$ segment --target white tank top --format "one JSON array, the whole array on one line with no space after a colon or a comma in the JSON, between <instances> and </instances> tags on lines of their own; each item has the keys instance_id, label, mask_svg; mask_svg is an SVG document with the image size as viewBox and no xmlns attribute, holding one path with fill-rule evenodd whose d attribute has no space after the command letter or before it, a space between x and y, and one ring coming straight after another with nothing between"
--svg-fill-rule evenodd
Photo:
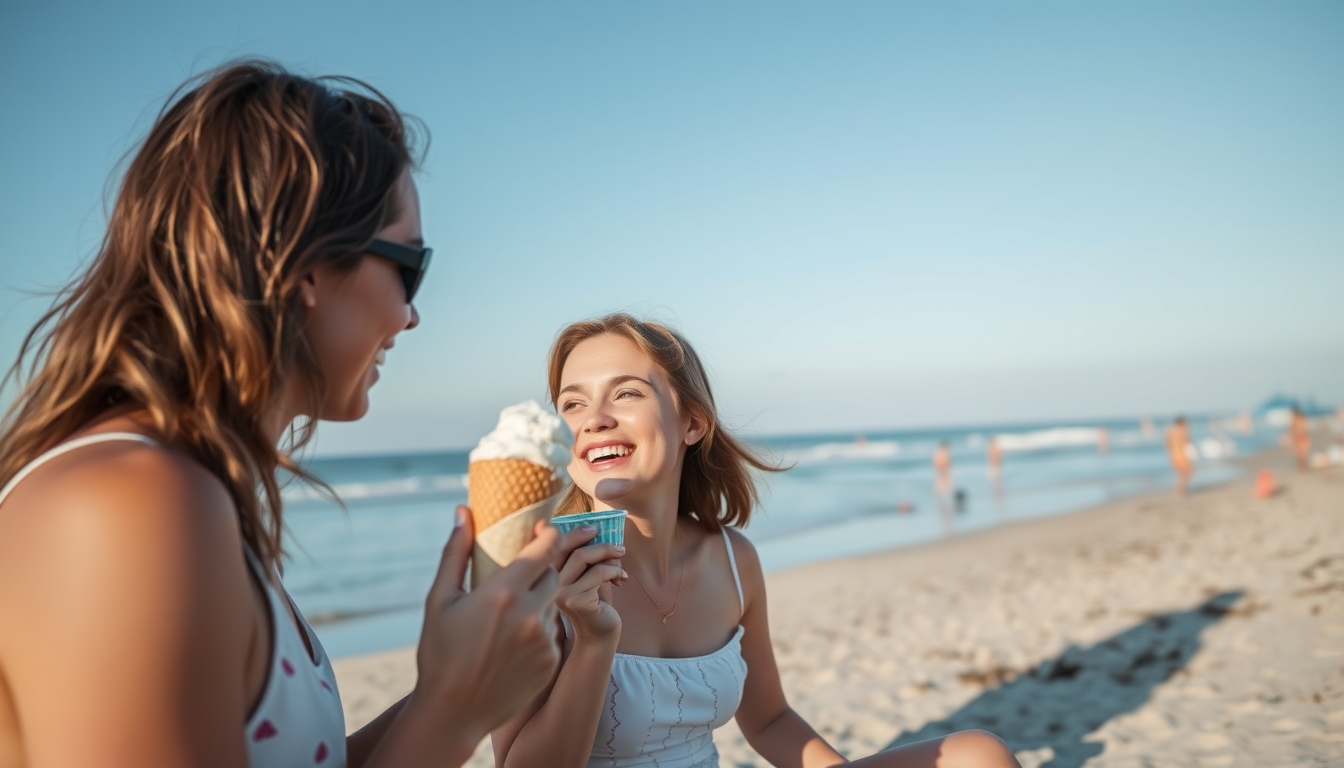
<instances>
[{"instance_id":1,"label":"white tank top","mask_svg":"<svg viewBox=\"0 0 1344 768\"><path fill-rule=\"evenodd\" d=\"M719 758L711 732L730 721L741 702L748 667L740 652L744 628L739 625L731 639L722 648L708 655L685 658L661 658L618 653L614 657L605 702L587 765L623 768L718 768ZM730 540L724 528L723 537L739 599L740 611L745 610L742 588Z\"/></svg>"},{"instance_id":2,"label":"white tank top","mask_svg":"<svg viewBox=\"0 0 1344 768\"><path fill-rule=\"evenodd\" d=\"M318 639L296 608L294 613L308 638L316 658L310 657L285 607L290 601L288 595L275 588L250 550L244 545L247 561L266 590L272 631L272 656L262 695L244 730L250 767L269 768L273 766L324 766L343 768L347 762L343 712L332 667ZM21 480L42 464L65 453L90 444L120 440L134 441L157 447L155 440L135 433L102 433L71 440L43 454L20 470L0 492L0 504Z\"/></svg>"}]
</instances>

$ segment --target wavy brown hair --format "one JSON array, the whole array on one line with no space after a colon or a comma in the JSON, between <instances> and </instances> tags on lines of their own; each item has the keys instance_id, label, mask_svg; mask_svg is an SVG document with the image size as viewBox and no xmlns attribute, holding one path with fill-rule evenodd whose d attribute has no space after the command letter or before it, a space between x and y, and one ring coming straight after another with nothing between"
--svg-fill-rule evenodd
<instances>
[{"instance_id":1,"label":"wavy brown hair","mask_svg":"<svg viewBox=\"0 0 1344 768\"><path fill-rule=\"evenodd\" d=\"M23 385L0 427L0 485L8 481L27 463L117 408L147 413L161 439L192 456L223 482L236 505L245 541L265 563L276 565L282 555L282 504L277 469L311 480L290 456L312 438L314 423L306 418L291 426L285 451L268 436L264 422L286 388L298 390L315 409L324 391L323 377L304 334L298 282L322 263L353 270L376 232L397 218L396 181L416 161L407 121L384 95L355 79L300 77L269 61L245 60L230 63L186 83L171 97L127 166L110 212L106 233L90 266L57 294L53 304L27 335L9 376Z\"/></svg>"},{"instance_id":2,"label":"wavy brown hair","mask_svg":"<svg viewBox=\"0 0 1344 768\"><path fill-rule=\"evenodd\" d=\"M550 351L548 367L548 387L553 407L558 400L563 369L568 357L579 343L602 334L613 334L630 340L650 358L670 379L679 412L701 418L707 426L704 438L686 449L679 489L678 514L698 520L709 532L717 532L724 526L745 527L758 500L758 491L749 470L780 471L780 467L768 463L731 434L720 422L708 378L703 365L689 342L677 332L662 324L639 320L629 314L615 313L597 319L572 323L559 333ZM557 511L562 514L593 510L593 498L572 484Z\"/></svg>"}]
</instances>

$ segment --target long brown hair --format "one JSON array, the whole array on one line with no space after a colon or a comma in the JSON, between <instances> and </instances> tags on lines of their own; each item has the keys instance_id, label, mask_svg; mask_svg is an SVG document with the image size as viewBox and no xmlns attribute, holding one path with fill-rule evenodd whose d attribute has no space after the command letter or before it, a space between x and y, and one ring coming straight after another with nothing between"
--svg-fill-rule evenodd
<instances>
[{"instance_id":1,"label":"long brown hair","mask_svg":"<svg viewBox=\"0 0 1344 768\"><path fill-rule=\"evenodd\" d=\"M57 294L54 303L27 335L8 376L23 383L0 428L0 485L25 465L115 407L143 410L162 439L189 453L224 483L237 507L244 539L264 562L276 565L282 554L282 504L277 469L310 479L289 455L313 437L313 421L299 420L282 452L267 435L263 422L288 384L298 387L314 406L321 401L324 380L304 334L298 282L322 263L353 270L375 233L397 217L396 181L416 161L407 122L387 98L364 83L346 78L304 78L264 60L232 61L185 84L171 97L125 169L100 248L90 266Z\"/></svg>"},{"instance_id":2,"label":"long brown hair","mask_svg":"<svg viewBox=\"0 0 1344 768\"><path fill-rule=\"evenodd\" d=\"M602 334L613 334L630 340L650 358L670 379L680 412L703 419L707 431L701 440L687 448L680 482L678 514L697 519L709 532L717 532L724 526L745 527L758 500L758 491L749 470L780 471L780 467L768 463L731 434L720 422L708 378L700 359L688 341L677 332L659 323L639 320L625 313L615 313L593 320L572 323L560 332L550 351L548 367L548 384L552 405L557 402L561 386L561 376L568 357L579 343ZM558 510L561 514L593 510L593 498L572 484Z\"/></svg>"}]
</instances>

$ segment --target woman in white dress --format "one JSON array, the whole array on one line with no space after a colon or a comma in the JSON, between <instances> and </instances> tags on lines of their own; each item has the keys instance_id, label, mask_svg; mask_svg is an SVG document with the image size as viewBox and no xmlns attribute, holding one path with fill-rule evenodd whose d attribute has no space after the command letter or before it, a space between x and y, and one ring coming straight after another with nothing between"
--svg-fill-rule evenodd
<instances>
[{"instance_id":1,"label":"woman in white dress","mask_svg":"<svg viewBox=\"0 0 1344 768\"><path fill-rule=\"evenodd\" d=\"M624 509L628 512L624 548L593 544L574 551L560 569L559 607L563 616L564 659L548 691L493 735L497 765L508 767L650 766L660 768L712 768L719 765L711 731L735 716L748 743L776 767L819 768L847 762L786 702L773 654L766 611L765 583L754 546L735 529L747 523L756 495L749 471L771 469L719 425L709 383L695 352L681 336L663 326L619 314L566 327L551 350L549 388L557 410L577 436L570 471L575 484L561 510ZM880 753L853 763L868 768L1017 766L1014 756L998 738L982 731L966 731Z\"/></svg>"}]
</instances>

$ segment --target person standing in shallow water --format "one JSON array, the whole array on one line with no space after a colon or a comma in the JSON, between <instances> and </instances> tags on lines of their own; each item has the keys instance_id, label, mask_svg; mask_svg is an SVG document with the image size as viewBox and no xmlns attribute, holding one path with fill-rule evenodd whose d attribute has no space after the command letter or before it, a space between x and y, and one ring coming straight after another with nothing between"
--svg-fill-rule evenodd
<instances>
[{"instance_id":1,"label":"person standing in shallow water","mask_svg":"<svg viewBox=\"0 0 1344 768\"><path fill-rule=\"evenodd\" d=\"M934 453L932 459L936 476L936 490L941 494L950 494L953 487L951 472L951 457L949 444L947 440L941 440Z\"/></svg>"},{"instance_id":2,"label":"person standing in shallow water","mask_svg":"<svg viewBox=\"0 0 1344 768\"><path fill-rule=\"evenodd\" d=\"M619 508L627 510L625 546L589 545L576 550L560 564L561 586L557 599L564 621L556 630L564 645L564 659L547 692L492 736L497 767L514 768L644 767L717 768L720 762L711 732L734 717L748 743L773 766L821 768L847 762L787 703L775 661L767 614L766 584L755 547L738 529L748 522L757 497L751 470L774 471L720 424L708 380L696 353L682 336L661 325L618 314L565 327L552 347L547 376L553 403L576 437L570 471L574 485L560 505L560 513ZM983 731L964 731L856 760L858 768L1006 767L1019 765L1002 741Z\"/></svg>"},{"instance_id":3,"label":"person standing in shallow water","mask_svg":"<svg viewBox=\"0 0 1344 768\"><path fill-rule=\"evenodd\" d=\"M1003 487L1002 480L1002 450L996 435L991 435L988 439L986 448L987 468L987 474L990 481L992 494L1000 513L1002 512Z\"/></svg>"},{"instance_id":4,"label":"person standing in shallow water","mask_svg":"<svg viewBox=\"0 0 1344 768\"><path fill-rule=\"evenodd\" d=\"M1310 455L1312 444L1309 421L1298 406L1294 405L1291 410L1288 432L1286 436L1299 470L1305 471L1310 468Z\"/></svg>"},{"instance_id":5,"label":"person standing in shallow water","mask_svg":"<svg viewBox=\"0 0 1344 768\"><path fill-rule=\"evenodd\" d=\"M557 577L549 562L567 554L555 530L544 526L519 560L467 595L460 589L473 538L462 508L426 602L412 694L347 739L335 677L319 642L289 599L279 575L283 506L276 471L306 476L290 455L311 437L317 420L359 420L399 334L420 324L413 300L430 259L422 237L412 138L401 115L384 96L354 80L301 78L267 62L229 64L188 84L161 113L125 171L99 254L30 333L18 360L34 360L0 436L0 766L361 766L462 765L488 731L507 720L548 683L560 657L553 635Z\"/></svg>"},{"instance_id":6,"label":"person standing in shallow water","mask_svg":"<svg viewBox=\"0 0 1344 768\"><path fill-rule=\"evenodd\" d=\"M1169 460L1176 475L1175 493L1179 497L1184 495L1193 470L1193 462L1189 454L1190 448L1190 440L1187 419L1183 416L1177 416L1172 425L1168 428L1165 438L1166 448Z\"/></svg>"}]
</instances>

